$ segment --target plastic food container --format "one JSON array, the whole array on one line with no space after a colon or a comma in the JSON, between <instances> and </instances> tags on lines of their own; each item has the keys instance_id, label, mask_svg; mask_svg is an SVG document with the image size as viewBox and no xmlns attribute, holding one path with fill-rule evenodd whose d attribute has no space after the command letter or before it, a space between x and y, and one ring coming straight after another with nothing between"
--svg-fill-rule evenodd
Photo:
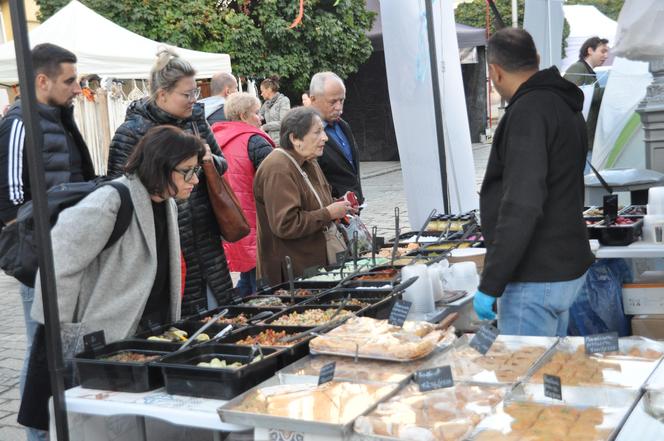
<instances>
[{"instance_id":1,"label":"plastic food container","mask_svg":"<svg viewBox=\"0 0 664 441\"><path fill-rule=\"evenodd\" d=\"M125 352L150 356L157 356L159 360L164 356L178 349L180 344L124 340L109 344L96 351L90 350L79 353L75 356L74 361L78 371L81 386L86 388L138 393L156 389L164 384L163 377L159 368L155 367L153 361L136 362L112 361L105 358Z\"/></svg>"},{"instance_id":2,"label":"plastic food container","mask_svg":"<svg viewBox=\"0 0 664 441\"><path fill-rule=\"evenodd\" d=\"M185 350L182 352L165 357L153 365L161 368L167 392L173 394L221 399L230 399L234 397L273 375L277 369L279 363L278 350L273 348L261 348L265 356L262 360L247 364L252 351L252 347L216 344L207 344ZM239 362L243 363L243 367L235 368L200 367L196 365L200 362L209 362L213 357L228 363Z\"/></svg>"}]
</instances>

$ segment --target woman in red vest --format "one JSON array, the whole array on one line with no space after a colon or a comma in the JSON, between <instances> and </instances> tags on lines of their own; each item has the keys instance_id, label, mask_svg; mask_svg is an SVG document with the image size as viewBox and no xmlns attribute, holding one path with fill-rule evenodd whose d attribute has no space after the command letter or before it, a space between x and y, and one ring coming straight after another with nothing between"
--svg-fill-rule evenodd
<instances>
[{"instance_id":1,"label":"woman in red vest","mask_svg":"<svg viewBox=\"0 0 664 441\"><path fill-rule=\"evenodd\" d=\"M213 124L212 131L228 163L228 169L225 176L238 198L252 230L249 235L236 243L223 243L230 271L242 273L236 288L242 296L256 292L256 210L253 189L254 176L260 164L275 146L272 140L261 128L261 120L259 115L260 101L250 94L241 92L230 95L226 100L224 110L227 121Z\"/></svg>"}]
</instances>

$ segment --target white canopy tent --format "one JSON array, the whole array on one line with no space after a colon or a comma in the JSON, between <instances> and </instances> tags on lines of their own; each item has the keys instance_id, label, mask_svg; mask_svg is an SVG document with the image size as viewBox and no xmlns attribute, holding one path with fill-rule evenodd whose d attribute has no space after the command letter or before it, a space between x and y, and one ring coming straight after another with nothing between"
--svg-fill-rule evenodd
<instances>
[{"instance_id":1,"label":"white canopy tent","mask_svg":"<svg viewBox=\"0 0 664 441\"><path fill-rule=\"evenodd\" d=\"M48 42L59 45L75 53L78 59L77 68L80 75L93 74L121 79L147 79L159 48L167 45L146 38L127 30L96 13L76 0L72 1L29 33L30 45ZM230 55L204 52L175 48L179 55L190 62L197 71L197 78L209 78L216 72L231 72ZM0 45L0 84L14 84L18 82L14 45L13 41Z\"/></svg>"}]
</instances>

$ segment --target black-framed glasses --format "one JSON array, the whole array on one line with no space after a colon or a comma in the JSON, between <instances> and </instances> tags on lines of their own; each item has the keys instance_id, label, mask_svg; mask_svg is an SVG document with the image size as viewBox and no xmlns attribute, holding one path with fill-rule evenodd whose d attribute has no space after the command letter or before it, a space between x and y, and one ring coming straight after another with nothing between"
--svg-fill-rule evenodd
<instances>
[{"instance_id":1,"label":"black-framed glasses","mask_svg":"<svg viewBox=\"0 0 664 441\"><path fill-rule=\"evenodd\" d=\"M189 101L195 101L199 98L201 90L199 86L197 88L185 93L181 92L176 92L181 95L182 95Z\"/></svg>"},{"instance_id":2,"label":"black-framed glasses","mask_svg":"<svg viewBox=\"0 0 664 441\"><path fill-rule=\"evenodd\" d=\"M172 170L184 176L184 181L188 183L193 179L194 175L198 175L198 174L202 167L198 165L191 168L183 170L176 169Z\"/></svg>"}]
</instances>

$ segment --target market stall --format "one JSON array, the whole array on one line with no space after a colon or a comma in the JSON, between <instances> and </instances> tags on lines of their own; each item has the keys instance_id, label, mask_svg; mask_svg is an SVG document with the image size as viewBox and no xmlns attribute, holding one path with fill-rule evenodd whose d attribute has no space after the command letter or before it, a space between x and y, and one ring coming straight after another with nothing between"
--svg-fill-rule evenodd
<instances>
[{"instance_id":1,"label":"market stall","mask_svg":"<svg viewBox=\"0 0 664 441\"><path fill-rule=\"evenodd\" d=\"M173 425L204 428L214 432L253 431L254 440L296 440L311 441L580 439L587 440L628 439L637 424L643 441L657 439L662 430L658 418L664 411L662 360L664 344L647 338L610 335L559 338L498 335L497 330L472 318L472 282L453 268L482 266L481 234L472 213L460 215L432 215L419 231L407 231L385 241L374 240L373 250L344 258L337 267L310 268L302 278L276 286L263 286L256 294L172 324L165 325L109 345L90 347L76 358L82 386L67 391L66 398L75 431L88 434L96 426L100 440L109 435L96 419L84 416L157 418ZM635 243L628 246L601 246L596 252L598 256L648 249L654 255L664 255L656 246ZM114 439L158 439L133 419L123 438L115 432ZM180 345L205 323L210 326L185 350L179 351ZM434 307L421 299L430 295ZM475 332L459 332L467 325ZM421 278L429 284L417 286Z\"/></svg>"}]
</instances>

